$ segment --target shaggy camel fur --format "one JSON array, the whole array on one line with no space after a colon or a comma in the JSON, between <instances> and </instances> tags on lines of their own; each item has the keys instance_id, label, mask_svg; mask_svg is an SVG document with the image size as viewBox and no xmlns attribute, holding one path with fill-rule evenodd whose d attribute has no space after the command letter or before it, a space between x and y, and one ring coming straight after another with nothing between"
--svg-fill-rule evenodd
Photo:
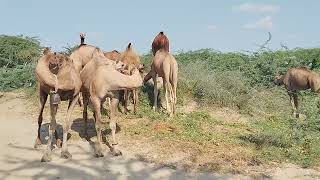
<instances>
[{"instance_id":1,"label":"shaggy camel fur","mask_svg":"<svg viewBox=\"0 0 320 180\"><path fill-rule=\"evenodd\" d=\"M119 100L119 90L137 88L142 86L142 79L137 69L134 71L133 75L129 76L125 75L121 73L117 70L117 65L112 61L105 58L105 60L101 59L101 57L96 57L87 64L81 72L81 79L83 83L82 90L84 102L84 107L83 118L87 124L87 110L87 106L89 102L89 97L94 109L95 126L97 133L97 141L95 144L95 153L97 157L102 157L103 155L101 147L102 139L102 134L103 122L101 118L101 111L100 113L101 103L106 99L104 98L109 97L113 100L111 102L110 119L110 127L113 141L111 151L113 155L120 155L121 151L117 147L117 142L115 134L116 130L116 122L114 117L114 113L118 104ZM85 124L85 132L87 132L87 126Z\"/></svg>"},{"instance_id":2,"label":"shaggy camel fur","mask_svg":"<svg viewBox=\"0 0 320 180\"><path fill-rule=\"evenodd\" d=\"M154 39L152 45L152 51L154 56L158 50L163 49L167 52L169 52L169 41L165 34L162 32L160 32Z\"/></svg>"},{"instance_id":3,"label":"shaggy camel fur","mask_svg":"<svg viewBox=\"0 0 320 180\"><path fill-rule=\"evenodd\" d=\"M279 76L281 75L276 75L274 79L274 83L279 86L284 85L287 90L289 96L293 111L293 116L297 117L298 118L299 117L298 108L298 94L297 96L298 91L303 90L311 89L311 90L319 95L320 95L320 76L316 73L304 67L300 67L298 68L292 68L288 70L285 74L286 75Z\"/></svg>"},{"instance_id":4,"label":"shaggy camel fur","mask_svg":"<svg viewBox=\"0 0 320 180\"><path fill-rule=\"evenodd\" d=\"M134 52L133 48L131 43L129 43L126 49L123 53L121 53L119 60L125 64L125 70L123 71L122 72L127 75L132 75L132 71L135 69L137 69L140 71L141 75L143 74L144 66L145 65L141 64L139 56ZM139 101L138 94L139 94L138 89L130 89L132 90L127 89L129 90L124 90L124 109L126 114L128 111L129 93L130 90L132 92L134 108L134 113L136 113L138 104L138 99Z\"/></svg>"},{"instance_id":5,"label":"shaggy camel fur","mask_svg":"<svg viewBox=\"0 0 320 180\"><path fill-rule=\"evenodd\" d=\"M115 61L119 59L121 54L116 50L114 50L110 52L104 52L105 57L106 57L111 60L114 60Z\"/></svg>"},{"instance_id":6,"label":"shaggy camel fur","mask_svg":"<svg viewBox=\"0 0 320 180\"><path fill-rule=\"evenodd\" d=\"M158 76L162 77L163 81L163 86L165 91L166 103L166 108L171 117L173 114L174 116L176 107L175 108L176 100L176 93L178 77L178 67L177 63L175 59L170 53L165 51L166 50L160 49L162 50L157 51L151 66L151 68L150 72L146 75L144 79L144 83L146 83L149 79L153 78L154 86L154 104L153 108L155 111L157 104L158 91L157 84L157 76ZM168 93L169 91L171 105L169 105L169 100Z\"/></svg>"},{"instance_id":7,"label":"shaggy camel fur","mask_svg":"<svg viewBox=\"0 0 320 180\"><path fill-rule=\"evenodd\" d=\"M50 95L50 107L51 117L49 137L47 148L41 160L43 162L51 161L51 145L54 132L57 138L56 129L56 120L55 118L60 100L65 101L69 100L69 104L67 112L66 118L63 123L63 140L61 153L61 157L66 158L70 158L72 157L68 150L66 140L67 142L67 137L68 131L70 127L70 122L71 114L77 101L79 97L78 95L81 87L81 81L79 73L77 73L74 67L72 60L66 56L59 54L51 53L49 49L45 49L44 54L39 60L37 65L35 69L35 74L37 78L39 85L39 94L41 107L38 119L38 135L36 141L35 147L39 144L41 144L40 137L40 130L43 118L42 115L43 111L48 95ZM57 143L62 141L57 139L57 141Z\"/></svg>"}]
</instances>

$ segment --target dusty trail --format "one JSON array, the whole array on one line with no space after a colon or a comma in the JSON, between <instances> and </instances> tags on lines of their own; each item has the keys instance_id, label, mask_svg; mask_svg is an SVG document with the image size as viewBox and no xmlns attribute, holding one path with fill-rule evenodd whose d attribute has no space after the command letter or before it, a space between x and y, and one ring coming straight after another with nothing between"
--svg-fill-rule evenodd
<instances>
[{"instance_id":1,"label":"dusty trail","mask_svg":"<svg viewBox=\"0 0 320 180\"><path fill-rule=\"evenodd\" d=\"M73 156L72 160L60 159L60 149L55 148L53 151L52 162L48 163L41 163L40 160L44 146L39 149L34 149L33 146L35 138L36 128L36 122L28 112L26 100L16 95L11 97L0 97L0 120L2 123L0 127L0 179L250 179L253 177L238 175L226 175L199 173L188 173L178 169L173 169L156 164L143 162L136 159L128 152L122 149L124 155L120 157L114 157L110 154L108 148L105 152L105 157L97 159L93 155L93 150L87 141L69 141L69 150ZM282 179L315 179L319 178L319 173L313 170L307 169L302 169L293 165L289 165L288 167L277 169L269 175L263 178ZM45 133L48 127L44 124L43 130ZM259 179L263 177L263 176L257 178Z\"/></svg>"},{"instance_id":2,"label":"dusty trail","mask_svg":"<svg viewBox=\"0 0 320 180\"><path fill-rule=\"evenodd\" d=\"M93 155L93 151L89 143L84 141L69 142L70 151L73 156L72 160L60 159L60 149L55 148L53 151L52 162L48 163L41 163L40 160L44 146L39 149L34 149L33 147L36 129L36 123L26 111L27 107L23 99L15 98L0 98L0 120L2 124L0 127L0 179L200 179L213 179L217 178L228 179L230 176L224 176L204 174L189 174L182 171L170 169L170 168L158 166L157 165L136 160L124 151L123 156L119 157L114 157L106 150L105 157L97 159Z\"/></svg>"}]
</instances>

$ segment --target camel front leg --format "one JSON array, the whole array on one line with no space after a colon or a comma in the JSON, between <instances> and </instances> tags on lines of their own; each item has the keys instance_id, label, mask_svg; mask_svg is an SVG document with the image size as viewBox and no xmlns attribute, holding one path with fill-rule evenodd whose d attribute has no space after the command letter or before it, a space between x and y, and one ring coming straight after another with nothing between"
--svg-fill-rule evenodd
<instances>
[{"instance_id":1,"label":"camel front leg","mask_svg":"<svg viewBox=\"0 0 320 180\"><path fill-rule=\"evenodd\" d=\"M139 93L138 89L134 89L133 92L134 107L134 114L136 114L137 110L137 106L139 105L138 102L139 104L139 99L138 95L139 97Z\"/></svg>"},{"instance_id":2,"label":"camel front leg","mask_svg":"<svg viewBox=\"0 0 320 180\"><path fill-rule=\"evenodd\" d=\"M296 106L295 101L297 101L297 95L295 99L294 96L295 98L295 94L290 92L289 94L288 92L290 99L290 104L291 102L293 116L296 117L298 116L299 117L298 113L297 115L297 110Z\"/></svg>"},{"instance_id":3,"label":"camel front leg","mask_svg":"<svg viewBox=\"0 0 320 180\"><path fill-rule=\"evenodd\" d=\"M157 104L158 93L157 82L157 74L153 76L154 88L154 101L153 110L156 110Z\"/></svg>"},{"instance_id":4,"label":"camel front leg","mask_svg":"<svg viewBox=\"0 0 320 180\"><path fill-rule=\"evenodd\" d=\"M101 113L100 109L101 105L101 101L98 97L94 96L91 96L90 99L92 104L94 108L95 127L96 129L97 137L97 141L95 143L95 147L94 149L96 158L97 157L102 157L104 156L102 152L102 146L101 148L102 143L102 139L101 134L102 136L102 130L103 126L101 118Z\"/></svg>"},{"instance_id":5,"label":"camel front leg","mask_svg":"<svg viewBox=\"0 0 320 180\"><path fill-rule=\"evenodd\" d=\"M112 145L111 154L115 156L122 155L122 153L118 148L118 143L116 139L116 120L114 116L114 113L111 113L110 120L110 124L109 124L111 131L112 141L114 142L110 143ZM116 97L112 98L111 107L112 107L111 110L114 111L115 111L119 102L119 97L117 94Z\"/></svg>"},{"instance_id":6,"label":"camel front leg","mask_svg":"<svg viewBox=\"0 0 320 180\"><path fill-rule=\"evenodd\" d=\"M128 108L129 94L129 90L124 90L124 113L127 114L128 112Z\"/></svg>"},{"instance_id":7,"label":"camel front leg","mask_svg":"<svg viewBox=\"0 0 320 180\"><path fill-rule=\"evenodd\" d=\"M41 146L41 138L40 140L41 132L41 127L43 119L43 112L45 104L47 100L48 94L45 93L40 90L39 98L40 104L40 110L38 118L38 126L37 137L35 141L34 148L37 148L40 144Z\"/></svg>"},{"instance_id":8,"label":"camel front leg","mask_svg":"<svg viewBox=\"0 0 320 180\"><path fill-rule=\"evenodd\" d=\"M49 127L49 138L47 144L47 149L42 157L41 162L48 162L52 160L51 155L51 148L53 136L56 130L56 121L55 117L57 112L58 105L57 104L53 104L52 96L50 96L50 111L51 119Z\"/></svg>"},{"instance_id":9,"label":"camel front leg","mask_svg":"<svg viewBox=\"0 0 320 180\"><path fill-rule=\"evenodd\" d=\"M78 94L71 99L70 100L71 102L68 108L66 118L63 125L63 142L61 152L61 157L67 159L71 159L72 157L72 156L68 151L67 142L67 138L68 132L70 128L70 123L71 115L77 102L78 102L79 96Z\"/></svg>"}]
</instances>

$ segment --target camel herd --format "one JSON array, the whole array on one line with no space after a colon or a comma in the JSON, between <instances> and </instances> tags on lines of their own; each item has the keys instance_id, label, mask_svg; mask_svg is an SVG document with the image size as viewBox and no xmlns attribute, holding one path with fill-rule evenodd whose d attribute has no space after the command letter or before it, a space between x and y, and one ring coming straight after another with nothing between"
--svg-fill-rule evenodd
<instances>
[{"instance_id":1,"label":"camel herd","mask_svg":"<svg viewBox=\"0 0 320 180\"><path fill-rule=\"evenodd\" d=\"M35 70L35 74L38 82L40 109L38 120L38 128L37 135L34 147L36 148L41 145L40 134L40 130L43 119L43 111L49 95L50 112L51 118L49 129L49 139L47 145L47 149L42 157L41 161L46 162L51 161L51 146L54 135L56 139L56 145L61 148L61 157L68 159L72 157L68 150L67 143L67 135L71 124L70 120L74 107L78 102L83 108L84 129L87 137L88 125L87 126L88 115L87 111L89 103L92 104L97 136L97 140L94 145L94 149L96 157L102 157L102 131L105 123L102 119L101 112L104 102L108 99L110 111L109 116L112 141L110 148L113 155L121 155L116 137L116 125L115 116L119 102L124 101L124 113L128 112L128 105L130 94L132 95L134 108L132 110L136 113L139 100L139 88L145 83L152 78L154 83L154 100L153 109L156 110L158 97L157 78L162 77L166 103L166 110L170 117L174 116L176 112L178 71L178 65L174 57L169 53L169 40L162 31L154 39L152 45L153 60L151 65L151 69L144 77L144 65L140 63L140 58L135 52L131 43L128 44L124 52L119 52L115 50L109 52L104 52L95 46L84 44L85 34L80 33L81 44L75 49L70 56L53 52L49 48L44 48L43 55L39 60ZM316 93L320 94L320 76L306 68L302 67L298 68L291 68L283 75L276 75L273 82L277 85L284 85L289 95L293 111L294 117L299 117L298 108L298 91L309 89ZM60 101L69 101L66 117L63 123L63 137L61 141L58 136L56 130L57 124L55 118Z\"/></svg>"},{"instance_id":2,"label":"camel herd","mask_svg":"<svg viewBox=\"0 0 320 180\"><path fill-rule=\"evenodd\" d=\"M39 60L35 70L35 74L38 82L39 90L40 112L38 118L38 131L35 143L35 148L41 144L40 135L40 130L43 119L43 112L48 96L49 96L50 111L51 119L49 127L49 139L47 145L47 149L42 157L41 161L46 162L51 161L51 145L55 135L57 147L61 147L61 157L68 159L72 157L68 150L67 143L67 135L71 124L70 119L74 108L77 103L83 106L83 115L85 131L87 136L87 109L90 102L92 104L97 135L97 140L95 143L95 153L96 157L102 157L103 155L101 146L102 142L102 133L103 127L106 122L102 120L101 113L101 108L106 99L108 98L110 110L110 126L112 139L111 148L112 155L121 155L116 138L116 122L114 117L117 109L120 98L120 93L125 92L123 97L125 113L128 112L127 106L130 92L133 96L134 112L137 112L138 96L138 90L144 83L153 77L154 83L154 88L155 104L153 108L156 108L158 92L156 80L158 76L163 78L167 106L166 108L170 116L175 115L176 93L177 86L178 66L176 60L169 52L169 40L161 31L152 42L152 49L154 56L150 72L143 78L144 65L141 64L139 56L134 52L132 44L130 42L125 51L120 53L116 50L109 52L104 52L95 46L84 44L85 34L81 33L80 36L81 42L78 48L74 50L70 56L65 55L53 52L47 48L43 51L43 55ZM66 118L63 122L63 142L58 136L56 130L57 124L55 118L60 101L69 101ZM82 97L83 104L79 98Z\"/></svg>"}]
</instances>

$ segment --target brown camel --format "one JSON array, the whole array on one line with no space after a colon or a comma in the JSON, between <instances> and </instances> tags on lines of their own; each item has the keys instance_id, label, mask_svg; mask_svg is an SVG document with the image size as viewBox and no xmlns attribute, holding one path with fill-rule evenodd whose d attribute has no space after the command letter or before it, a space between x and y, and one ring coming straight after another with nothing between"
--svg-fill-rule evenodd
<instances>
[{"instance_id":1,"label":"brown camel","mask_svg":"<svg viewBox=\"0 0 320 180\"><path fill-rule=\"evenodd\" d=\"M120 55L119 60L125 64L125 70L123 71L122 72L127 75L132 75L134 69L138 69L139 70L141 75L143 74L144 66L145 65L141 64L139 56L134 52L133 48L131 43L129 43L125 51ZM138 89L126 89L128 90L124 90L124 109L126 114L128 111L129 94L130 90L133 97L134 113L136 113L139 99L138 96L139 93Z\"/></svg>"},{"instance_id":2,"label":"brown camel","mask_svg":"<svg viewBox=\"0 0 320 180\"><path fill-rule=\"evenodd\" d=\"M175 59L170 53L165 51L164 49L161 49L156 52L156 54L152 63L150 72L146 75L144 79L144 83L148 81L149 79L153 78L154 86L154 104L153 108L155 111L157 104L158 91L157 84L157 76L158 76L162 77L163 81L163 85L165 92L166 102L167 106L166 107L167 111L170 115L171 116L175 114L175 112L176 106L175 108L176 100L176 93L178 77L178 67L177 63ZM168 93L169 91L171 105L169 105L169 100Z\"/></svg>"},{"instance_id":3,"label":"brown camel","mask_svg":"<svg viewBox=\"0 0 320 180\"><path fill-rule=\"evenodd\" d=\"M301 90L305 90L310 89L314 92L320 95L320 76L316 73L304 67L301 67L297 68L292 68L288 70L285 74L286 75L276 75L274 79L274 83L279 86L284 85L288 93L292 107L293 111L293 116L297 117L298 118L299 117L298 108L298 97L297 93Z\"/></svg>"},{"instance_id":4,"label":"brown camel","mask_svg":"<svg viewBox=\"0 0 320 180\"><path fill-rule=\"evenodd\" d=\"M51 145L54 132L57 139L56 129L56 120L55 118L60 100L65 101L69 100L69 104L67 112L66 118L63 123L63 140L61 153L61 157L68 159L72 157L68 150L66 140L67 142L67 137L68 131L70 127L70 122L71 114L77 101L79 97L78 95L81 87L81 83L80 74L76 72L72 60L67 57L67 56L50 52L50 50L46 48L43 56L39 60L37 65L35 69L35 74L39 84L39 94L41 107L38 119L38 134L35 147L39 144L41 144L40 137L40 130L43 118L42 115L43 111L48 95L50 95L50 106L51 118L50 125L49 138L46 150L41 160L43 162L51 161ZM58 138L56 143L61 142Z\"/></svg>"},{"instance_id":5,"label":"brown camel","mask_svg":"<svg viewBox=\"0 0 320 180\"><path fill-rule=\"evenodd\" d=\"M114 61L107 60L103 60L102 57L97 56L91 61L87 64L81 72L81 79L83 83L82 90L84 102L84 109L83 118L87 124L87 106L89 102L89 97L94 109L95 126L97 133L97 141L95 144L95 153L97 157L102 157L103 155L101 147L102 139L102 132L103 122L101 118L101 111L100 113L101 103L106 99L104 98L109 97L113 100L111 102L110 119L110 127L113 141L111 151L113 155L120 155L121 151L117 147L117 142L115 134L116 130L116 122L114 117L114 113L118 104L119 100L119 90L130 89L137 88L142 86L142 79L140 75L138 70L134 70L133 75L129 76L125 75L121 73L117 70L117 64L114 63ZM87 132L87 125L85 125L85 132ZM100 63L104 61L106 63Z\"/></svg>"},{"instance_id":6,"label":"brown camel","mask_svg":"<svg viewBox=\"0 0 320 180\"><path fill-rule=\"evenodd\" d=\"M104 52L105 57L106 57L111 60L114 60L115 61L119 59L121 54L116 50L114 50L110 52Z\"/></svg>"},{"instance_id":7,"label":"brown camel","mask_svg":"<svg viewBox=\"0 0 320 180\"><path fill-rule=\"evenodd\" d=\"M167 52L169 52L169 41L165 34L162 32L160 32L154 39L152 45L152 50L154 57L156 53L156 52L161 49L163 49Z\"/></svg>"}]
</instances>

